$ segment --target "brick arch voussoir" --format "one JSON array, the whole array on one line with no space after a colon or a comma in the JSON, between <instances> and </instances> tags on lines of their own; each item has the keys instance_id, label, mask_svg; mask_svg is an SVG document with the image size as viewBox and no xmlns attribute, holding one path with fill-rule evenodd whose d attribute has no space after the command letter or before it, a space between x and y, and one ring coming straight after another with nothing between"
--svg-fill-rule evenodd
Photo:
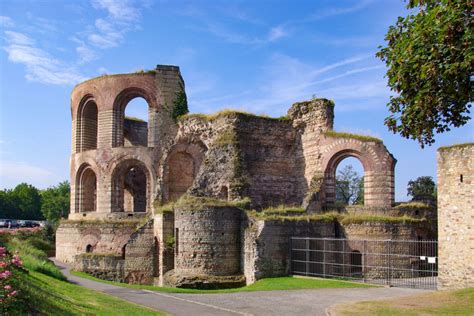
<instances>
[{"instance_id":1,"label":"brick arch voussoir","mask_svg":"<svg viewBox=\"0 0 474 316\"><path fill-rule=\"evenodd\" d=\"M71 110L72 120L77 120L79 112L82 106L88 101L92 100L96 103L98 112L101 112L102 107L103 109L104 101L101 92L93 86L87 86L87 87L78 92L74 93L73 97L71 99Z\"/></svg>"}]
</instances>

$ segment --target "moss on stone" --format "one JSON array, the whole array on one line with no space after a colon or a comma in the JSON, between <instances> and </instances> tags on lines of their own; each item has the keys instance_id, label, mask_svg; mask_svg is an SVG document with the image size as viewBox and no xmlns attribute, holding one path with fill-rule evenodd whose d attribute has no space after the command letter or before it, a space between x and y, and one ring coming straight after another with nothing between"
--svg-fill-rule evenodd
<instances>
[{"instance_id":1,"label":"moss on stone","mask_svg":"<svg viewBox=\"0 0 474 316\"><path fill-rule=\"evenodd\" d=\"M154 210L155 214L159 214L168 213L166 212L172 213L173 211L174 202L170 202L163 205L154 205Z\"/></svg>"},{"instance_id":2,"label":"moss on stone","mask_svg":"<svg viewBox=\"0 0 474 316\"><path fill-rule=\"evenodd\" d=\"M474 147L474 142L469 142L467 143L455 144L448 146L443 146L438 149L440 151L442 151L456 148L473 147Z\"/></svg>"},{"instance_id":3,"label":"moss on stone","mask_svg":"<svg viewBox=\"0 0 474 316\"><path fill-rule=\"evenodd\" d=\"M222 146L232 144L236 144L238 140L237 141L237 136L235 130L233 129L227 129L223 131L222 131L216 139L213 144L213 145Z\"/></svg>"},{"instance_id":4,"label":"moss on stone","mask_svg":"<svg viewBox=\"0 0 474 316\"><path fill-rule=\"evenodd\" d=\"M366 142L373 142L382 143L381 139L370 136L340 132L332 131L328 131L324 133L325 136L330 137L337 138L341 138L354 139Z\"/></svg>"}]
</instances>

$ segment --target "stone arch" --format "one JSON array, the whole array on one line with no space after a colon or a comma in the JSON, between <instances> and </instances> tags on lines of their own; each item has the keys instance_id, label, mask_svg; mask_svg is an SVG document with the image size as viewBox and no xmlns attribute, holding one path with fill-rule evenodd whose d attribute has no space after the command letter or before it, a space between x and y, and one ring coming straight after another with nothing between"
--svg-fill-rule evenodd
<instances>
[{"instance_id":1,"label":"stone arch","mask_svg":"<svg viewBox=\"0 0 474 316\"><path fill-rule=\"evenodd\" d=\"M77 109L76 117L76 121L75 146L76 152L79 152L98 148L97 147L98 125L98 107L95 99L92 95L88 94L82 98Z\"/></svg>"},{"instance_id":2,"label":"stone arch","mask_svg":"<svg viewBox=\"0 0 474 316\"><path fill-rule=\"evenodd\" d=\"M97 177L96 173L93 169L89 164L85 163L78 170L76 176L75 188L76 202L75 208L77 213L92 212L97 211Z\"/></svg>"},{"instance_id":3,"label":"stone arch","mask_svg":"<svg viewBox=\"0 0 474 316\"><path fill-rule=\"evenodd\" d=\"M112 212L132 212L143 213L148 212L150 206L151 194L151 176L150 172L144 163L136 159L126 159L117 164L112 173Z\"/></svg>"},{"instance_id":4,"label":"stone arch","mask_svg":"<svg viewBox=\"0 0 474 316\"><path fill-rule=\"evenodd\" d=\"M154 133L153 126L155 125L151 113L154 112L150 109L157 107L154 104L152 95L142 88L134 87L129 87L120 92L114 100L113 109L113 113L112 132L113 136L112 143L112 147L120 147L125 145L125 108L132 99L139 97L144 98L148 105L148 121L145 126L137 126L141 124L135 124L137 129L145 129L146 131L145 140L127 141L131 146L138 145L148 146L151 135ZM126 121L131 124L134 122Z\"/></svg>"},{"instance_id":5,"label":"stone arch","mask_svg":"<svg viewBox=\"0 0 474 316\"><path fill-rule=\"evenodd\" d=\"M364 205L369 206L373 206L390 207L394 202L394 169L396 161L382 143L368 142L352 139L344 139L335 141L322 152L322 164L324 172L324 179L322 193L322 199L323 205L328 206L334 205L335 199L335 175L338 164L347 157L354 157L360 161L364 170Z\"/></svg>"},{"instance_id":6,"label":"stone arch","mask_svg":"<svg viewBox=\"0 0 474 316\"><path fill-rule=\"evenodd\" d=\"M202 163L207 148L201 141L189 143L187 142L180 142L171 148L165 161L163 173L164 185L163 200L166 202L171 201L175 201L191 187Z\"/></svg>"}]
</instances>

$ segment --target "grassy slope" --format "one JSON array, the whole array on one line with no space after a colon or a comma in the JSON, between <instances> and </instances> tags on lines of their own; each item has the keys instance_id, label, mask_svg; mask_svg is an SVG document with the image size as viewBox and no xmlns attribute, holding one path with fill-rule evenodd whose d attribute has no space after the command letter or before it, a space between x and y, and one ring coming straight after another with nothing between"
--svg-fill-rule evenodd
<instances>
[{"instance_id":1,"label":"grassy slope","mask_svg":"<svg viewBox=\"0 0 474 316\"><path fill-rule=\"evenodd\" d=\"M49 261L45 252L52 247L40 234L34 234L30 236L15 237L4 234L0 236L0 245L5 245L12 252L18 252L24 263L24 267L30 272L16 272L20 282L19 296L12 312L15 315L25 315L29 314L42 315L155 315L165 315L157 312L114 297L67 282L57 267Z\"/></svg>"},{"instance_id":2,"label":"grassy slope","mask_svg":"<svg viewBox=\"0 0 474 316\"><path fill-rule=\"evenodd\" d=\"M453 291L442 291L389 300L361 302L349 304L337 305L331 309L331 315L383 315L404 316L427 315L474 315L474 288Z\"/></svg>"},{"instance_id":3,"label":"grassy slope","mask_svg":"<svg viewBox=\"0 0 474 316\"><path fill-rule=\"evenodd\" d=\"M251 285L239 288L212 290L187 289L179 288L160 287L145 285L133 285L109 281L100 280L82 272L72 272L72 274L78 276L100 282L124 287L145 289L160 292L177 293L200 294L230 293L241 292L267 291L282 290L314 289L331 288L356 288L375 287L370 285L345 281L327 279L313 278L287 277L279 277L262 279Z\"/></svg>"}]
</instances>

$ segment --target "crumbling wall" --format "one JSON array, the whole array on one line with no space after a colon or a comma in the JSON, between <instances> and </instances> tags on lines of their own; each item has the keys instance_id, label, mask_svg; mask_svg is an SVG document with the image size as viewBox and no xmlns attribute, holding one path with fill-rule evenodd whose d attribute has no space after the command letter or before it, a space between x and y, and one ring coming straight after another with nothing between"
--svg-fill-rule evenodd
<instances>
[{"instance_id":1,"label":"crumbling wall","mask_svg":"<svg viewBox=\"0 0 474 316\"><path fill-rule=\"evenodd\" d=\"M437 173L438 179L438 224L439 246L439 267L438 288L443 289L474 287L474 143L439 148L437 156L438 169Z\"/></svg>"}]
</instances>

